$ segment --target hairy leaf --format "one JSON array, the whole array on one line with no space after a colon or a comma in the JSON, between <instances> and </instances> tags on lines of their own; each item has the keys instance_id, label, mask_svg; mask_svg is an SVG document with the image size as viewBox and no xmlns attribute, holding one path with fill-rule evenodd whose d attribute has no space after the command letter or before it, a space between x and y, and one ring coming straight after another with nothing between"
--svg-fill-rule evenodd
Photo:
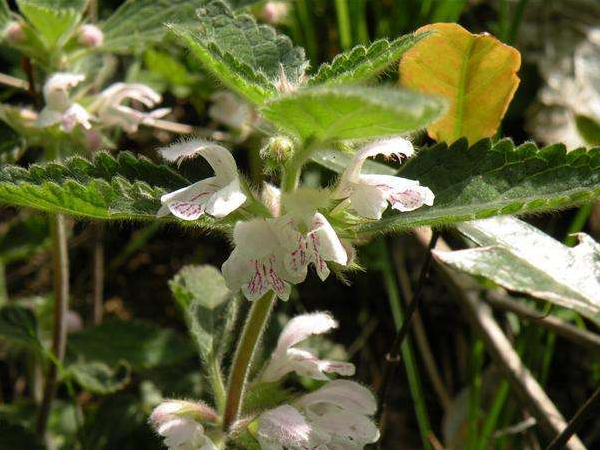
<instances>
[{"instance_id":1,"label":"hairy leaf","mask_svg":"<svg viewBox=\"0 0 600 450\"><path fill-rule=\"evenodd\" d=\"M164 24L189 21L194 15L196 9L206 4L206 0L127 0L115 11L101 27L105 37L101 50L115 52L121 52L133 49L138 51L151 43L159 42L164 36L167 30Z\"/></svg>"},{"instance_id":2,"label":"hairy leaf","mask_svg":"<svg viewBox=\"0 0 600 450\"><path fill-rule=\"evenodd\" d=\"M70 335L68 347L69 353L78 357L77 361L92 362L100 362L115 368L122 360L129 364L133 370L139 370L174 364L192 356L193 352L186 340L167 329L162 329L151 323L139 321L130 321L110 320L101 324Z\"/></svg>"},{"instance_id":3,"label":"hairy leaf","mask_svg":"<svg viewBox=\"0 0 600 450\"><path fill-rule=\"evenodd\" d=\"M412 47L424 37L426 33L417 35L411 34L405 35L391 42L386 39L382 39L375 41L368 46L359 45L348 51L335 56L331 63L322 64L315 75L309 79L308 85L334 84L351 83L365 81L375 76L400 59L403 53Z\"/></svg>"},{"instance_id":4,"label":"hairy leaf","mask_svg":"<svg viewBox=\"0 0 600 450\"><path fill-rule=\"evenodd\" d=\"M490 217L497 215L532 213L563 208L594 199L600 195L600 148L576 150L568 153L563 145L554 145L540 149L530 142L517 147L507 138L494 144L489 140L483 140L469 148L463 138L449 148L444 144L439 144L431 148L422 150L402 166L400 176L418 181L432 190L435 195L434 205L430 208L425 206L411 212L402 213L390 212L382 220L361 226L358 232L373 232L427 225L447 224Z\"/></svg>"},{"instance_id":5,"label":"hairy leaf","mask_svg":"<svg viewBox=\"0 0 600 450\"><path fill-rule=\"evenodd\" d=\"M86 2L74 0L72 1L61 1L19 0L17 3L22 14L34 28L38 30L45 44L50 48L63 45L73 33L81 18Z\"/></svg>"},{"instance_id":6,"label":"hairy leaf","mask_svg":"<svg viewBox=\"0 0 600 450\"><path fill-rule=\"evenodd\" d=\"M520 53L514 48L504 44L489 34L474 35L455 23L438 23L424 26L416 33L431 32L429 36L422 40L404 54L400 64L400 79L402 86L429 94L442 95L450 100L450 107L446 114L428 127L429 135L434 139L451 143L462 137L466 137L470 143L474 143L485 137L490 137L494 135L519 83L519 79L516 74L520 66Z\"/></svg>"},{"instance_id":7,"label":"hairy leaf","mask_svg":"<svg viewBox=\"0 0 600 450\"><path fill-rule=\"evenodd\" d=\"M31 207L37 209L99 219L137 219L154 220L160 205L160 195L180 188L190 184L187 180L166 166L156 164L143 157L137 157L128 152L122 152L115 158L107 153L102 152L97 154L91 162L81 157L70 158L61 163L32 164L27 170L16 166L4 166L0 172L0 202L10 204ZM211 219L202 219L207 224Z\"/></svg>"},{"instance_id":8,"label":"hairy leaf","mask_svg":"<svg viewBox=\"0 0 600 450\"><path fill-rule=\"evenodd\" d=\"M39 341L37 321L32 311L26 308L19 306L5 306L0 309L0 337L6 341L37 348L41 345Z\"/></svg>"},{"instance_id":9,"label":"hairy leaf","mask_svg":"<svg viewBox=\"0 0 600 450\"><path fill-rule=\"evenodd\" d=\"M169 283L175 299L183 311L191 333L195 340L202 360L208 364L219 359L226 350L231 337L232 328L235 323L238 302L236 297L227 287L224 279L219 270L212 266L206 265L202 266L185 266Z\"/></svg>"},{"instance_id":10,"label":"hairy leaf","mask_svg":"<svg viewBox=\"0 0 600 450\"><path fill-rule=\"evenodd\" d=\"M260 104L266 99L276 94L281 69L288 82L294 85L299 85L308 63L305 58L303 49L294 46L288 36L278 35L274 28L267 25L259 25L253 17L247 14L236 14L224 2L217 0L198 10L198 22L193 24L177 25L169 26L191 50L207 69L229 88L238 92L254 103Z\"/></svg>"},{"instance_id":11,"label":"hairy leaf","mask_svg":"<svg viewBox=\"0 0 600 450\"><path fill-rule=\"evenodd\" d=\"M113 368L101 362L94 361L83 363L77 363L68 367L68 374L80 385L87 391L94 394L105 395L113 393L122 389L129 383L131 372L129 366L123 363Z\"/></svg>"},{"instance_id":12,"label":"hairy leaf","mask_svg":"<svg viewBox=\"0 0 600 450\"><path fill-rule=\"evenodd\" d=\"M429 96L383 87L332 86L303 89L291 94L267 101L262 110L265 117L276 125L304 139L312 138L323 141L334 139L358 139L407 133L423 127L439 116L444 108L443 100Z\"/></svg>"},{"instance_id":13,"label":"hairy leaf","mask_svg":"<svg viewBox=\"0 0 600 450\"><path fill-rule=\"evenodd\" d=\"M575 310L600 326L600 245L586 234L579 234L579 244L573 248L568 247L531 225L512 217L498 217L490 219L470 222L459 225L460 231L482 247L450 252L435 251L435 257L446 265L473 275L483 276L510 290L525 293L541 299L547 300L559 306Z\"/></svg>"}]
</instances>

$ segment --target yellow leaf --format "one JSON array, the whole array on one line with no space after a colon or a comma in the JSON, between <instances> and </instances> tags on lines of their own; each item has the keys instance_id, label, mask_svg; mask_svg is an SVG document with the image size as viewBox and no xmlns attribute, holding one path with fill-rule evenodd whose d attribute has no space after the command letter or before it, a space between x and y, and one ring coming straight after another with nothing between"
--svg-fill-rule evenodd
<instances>
[{"instance_id":1,"label":"yellow leaf","mask_svg":"<svg viewBox=\"0 0 600 450\"><path fill-rule=\"evenodd\" d=\"M520 68L521 59L519 51L512 47L502 43L490 34L473 34L456 23L437 23L421 27L416 33L429 32L433 33L419 42L404 54L400 63L400 83L407 88L430 94L436 94L450 99L449 109L443 116L427 128L429 136L436 140L451 143L462 137L466 137L471 144L481 139L495 134L520 81L516 73Z\"/></svg>"}]
</instances>

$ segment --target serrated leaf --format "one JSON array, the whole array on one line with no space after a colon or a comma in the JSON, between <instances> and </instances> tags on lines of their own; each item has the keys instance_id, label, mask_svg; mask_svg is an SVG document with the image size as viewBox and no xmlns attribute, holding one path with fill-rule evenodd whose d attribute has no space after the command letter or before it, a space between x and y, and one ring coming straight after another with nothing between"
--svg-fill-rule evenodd
<instances>
[{"instance_id":1,"label":"serrated leaf","mask_svg":"<svg viewBox=\"0 0 600 450\"><path fill-rule=\"evenodd\" d=\"M572 248L568 247L531 225L512 217L499 217L491 219L469 222L459 226L460 231L482 247L478 248L448 252L435 251L435 258L449 266L472 275L483 276L510 290L525 293L537 298L547 300L559 306L574 310L596 323L600 326L600 245L586 234L579 234L579 244Z\"/></svg>"},{"instance_id":2,"label":"serrated leaf","mask_svg":"<svg viewBox=\"0 0 600 450\"><path fill-rule=\"evenodd\" d=\"M119 364L117 367L113 368L101 362L94 361L83 363L78 363L71 365L67 368L68 374L82 387L87 391L93 394L105 395L117 392L125 387L130 381L131 370L127 364Z\"/></svg>"},{"instance_id":3,"label":"serrated leaf","mask_svg":"<svg viewBox=\"0 0 600 450\"><path fill-rule=\"evenodd\" d=\"M308 85L335 84L349 84L369 80L399 60L403 53L412 47L428 34L424 33L417 35L413 34L405 35L391 42L386 39L382 39L375 41L368 46L359 45L348 51L335 56L331 63L322 64L315 75L309 79Z\"/></svg>"},{"instance_id":4,"label":"serrated leaf","mask_svg":"<svg viewBox=\"0 0 600 450\"><path fill-rule=\"evenodd\" d=\"M37 321L32 311L26 308L17 306L5 306L0 309L0 337L6 341L37 348L41 345L39 341Z\"/></svg>"},{"instance_id":5,"label":"serrated leaf","mask_svg":"<svg viewBox=\"0 0 600 450\"><path fill-rule=\"evenodd\" d=\"M175 299L183 311L191 333L196 342L202 360L208 364L219 359L226 350L231 338L231 334L237 313L238 299L227 287L220 271L212 266L205 265L203 266L186 266L182 268L169 284Z\"/></svg>"},{"instance_id":6,"label":"serrated leaf","mask_svg":"<svg viewBox=\"0 0 600 450\"><path fill-rule=\"evenodd\" d=\"M72 157L61 163L52 162L41 164L33 164L27 170L16 166L5 165L0 172L0 202L10 204L30 207L40 210L65 213L70 215L100 219L130 219L155 220L157 211L160 206L160 196L190 184L187 180L166 166L157 164L144 157L137 157L128 152L120 152L116 158L105 152L99 152L91 162L81 157ZM212 220L204 217L200 223L208 225Z\"/></svg>"},{"instance_id":7,"label":"serrated leaf","mask_svg":"<svg viewBox=\"0 0 600 450\"><path fill-rule=\"evenodd\" d=\"M62 45L67 41L74 31L81 19L85 3L82 1L51 1L29 0L18 0L19 9L23 15L27 20L40 34L47 47L51 49Z\"/></svg>"},{"instance_id":8,"label":"serrated leaf","mask_svg":"<svg viewBox=\"0 0 600 450\"><path fill-rule=\"evenodd\" d=\"M175 364L192 356L193 352L187 340L167 329L162 329L150 322L109 320L99 325L69 335L68 351L71 356L77 356L77 362L100 362L114 368L122 361L128 363L134 371Z\"/></svg>"},{"instance_id":9,"label":"serrated leaf","mask_svg":"<svg viewBox=\"0 0 600 450\"><path fill-rule=\"evenodd\" d=\"M386 87L331 86L302 89L296 92L267 101L261 110L265 117L279 127L304 139L312 138L323 141L338 139L360 139L408 133L423 127L438 117L445 107L442 99Z\"/></svg>"},{"instance_id":10,"label":"serrated leaf","mask_svg":"<svg viewBox=\"0 0 600 450\"><path fill-rule=\"evenodd\" d=\"M436 140L451 143L462 137L466 137L472 145L483 138L494 136L519 83L519 79L516 74L520 66L520 53L514 48L502 43L494 37L488 34L474 35L456 23L437 23L423 26L416 33L430 32L431 34L419 42L403 55L400 65L400 81L402 86L425 93L445 96L450 102L450 106L446 114L428 127L429 135Z\"/></svg>"},{"instance_id":11,"label":"serrated leaf","mask_svg":"<svg viewBox=\"0 0 600 450\"><path fill-rule=\"evenodd\" d=\"M366 224L359 228L360 233L387 231L428 225L447 224L491 217L496 215L519 214L549 211L570 206L597 198L600 194L600 148L576 150L568 153L563 145L555 145L540 149L530 142L517 147L507 138L494 144L489 140L483 140L469 148L463 138L449 148L444 143L421 151L406 162L399 171L400 176L418 181L432 190L435 195L434 205L403 213L391 213L379 221Z\"/></svg>"},{"instance_id":12,"label":"serrated leaf","mask_svg":"<svg viewBox=\"0 0 600 450\"><path fill-rule=\"evenodd\" d=\"M169 26L175 33L202 63L210 71L227 87L236 91L254 103L260 104L266 99L277 94L276 84L280 77L280 70L283 70L288 81L293 85L299 85L308 63L305 58L303 49L294 46L288 37L278 34L275 29L267 25L259 25L253 17L247 14L236 14L224 2L217 0L198 10L198 22L193 24L177 25Z\"/></svg>"},{"instance_id":13,"label":"serrated leaf","mask_svg":"<svg viewBox=\"0 0 600 450\"><path fill-rule=\"evenodd\" d=\"M189 21L194 15L196 9L206 4L206 0L127 0L115 11L101 27L105 38L101 50L112 52L123 52L131 49L139 51L151 43L159 42L164 36L167 30L164 24Z\"/></svg>"}]
</instances>

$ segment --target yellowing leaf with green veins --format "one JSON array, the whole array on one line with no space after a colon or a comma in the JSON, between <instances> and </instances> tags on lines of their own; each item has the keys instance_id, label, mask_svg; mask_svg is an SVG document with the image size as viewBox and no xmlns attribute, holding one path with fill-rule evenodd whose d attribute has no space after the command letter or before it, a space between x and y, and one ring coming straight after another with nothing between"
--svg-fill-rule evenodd
<instances>
[{"instance_id":1,"label":"yellowing leaf with green veins","mask_svg":"<svg viewBox=\"0 0 600 450\"><path fill-rule=\"evenodd\" d=\"M481 139L495 134L520 81L517 75L521 61L520 53L514 48L504 44L489 34L473 34L456 23L437 23L421 27L416 33L429 32L433 33L419 42L404 54L400 63L400 82L402 86L422 92L447 97L450 101L450 107L444 115L426 128L430 136L436 140L451 143L462 137L466 137L471 144Z\"/></svg>"}]
</instances>

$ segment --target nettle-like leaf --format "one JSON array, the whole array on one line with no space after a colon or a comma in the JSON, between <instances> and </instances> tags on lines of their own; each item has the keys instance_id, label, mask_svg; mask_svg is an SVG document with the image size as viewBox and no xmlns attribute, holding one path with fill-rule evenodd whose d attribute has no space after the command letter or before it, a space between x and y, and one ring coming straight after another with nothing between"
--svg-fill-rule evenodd
<instances>
[{"instance_id":1,"label":"nettle-like leaf","mask_svg":"<svg viewBox=\"0 0 600 450\"><path fill-rule=\"evenodd\" d=\"M400 65L400 81L402 86L429 94L442 95L450 100L450 107L446 114L428 127L429 134L433 139L451 143L464 136L472 144L483 138L494 135L519 84L519 79L516 74L520 66L520 53L514 48L502 43L490 34L472 34L456 23L438 23L425 26L417 30L417 34L426 32L431 34L415 45L403 55Z\"/></svg>"},{"instance_id":2,"label":"nettle-like leaf","mask_svg":"<svg viewBox=\"0 0 600 450\"><path fill-rule=\"evenodd\" d=\"M127 364L122 363L113 368L101 362L93 361L92 362L78 363L72 365L67 368L67 374L71 377L82 387L87 391L94 394L105 395L116 392L124 388L129 382L131 378L131 370Z\"/></svg>"},{"instance_id":3,"label":"nettle-like leaf","mask_svg":"<svg viewBox=\"0 0 600 450\"><path fill-rule=\"evenodd\" d=\"M600 325L600 245L586 234L579 234L579 244L571 248L554 239L532 225L512 217L499 217L491 219L469 222L460 225L458 230L482 247L449 252L435 251L435 258L449 266L472 275L483 276L510 290L525 293L535 297L549 301L559 306L572 309Z\"/></svg>"},{"instance_id":4,"label":"nettle-like leaf","mask_svg":"<svg viewBox=\"0 0 600 450\"><path fill-rule=\"evenodd\" d=\"M417 35L413 34L404 35L393 41L382 39L375 41L367 46L359 45L348 51L335 56L331 63L325 63L320 66L316 74L309 79L308 85L333 84L347 84L369 80L380 73L400 59L403 54L428 34L422 33Z\"/></svg>"},{"instance_id":5,"label":"nettle-like leaf","mask_svg":"<svg viewBox=\"0 0 600 450\"><path fill-rule=\"evenodd\" d=\"M126 0L101 26L105 38L100 50L114 52L122 52L132 49L138 50L151 43L159 42L164 36L166 32L165 23L175 23L189 21L194 15L196 9L206 4L206 0Z\"/></svg>"},{"instance_id":6,"label":"nettle-like leaf","mask_svg":"<svg viewBox=\"0 0 600 450\"><path fill-rule=\"evenodd\" d=\"M202 360L208 364L219 360L228 348L237 314L238 302L237 296L228 289L220 271L212 266L205 265L201 266L186 266L182 268L169 284L175 299L182 310L191 333L196 342Z\"/></svg>"},{"instance_id":7,"label":"nettle-like leaf","mask_svg":"<svg viewBox=\"0 0 600 450\"><path fill-rule=\"evenodd\" d=\"M446 105L442 99L387 87L332 86L328 87L322 86L313 88L301 89L296 92L267 101L260 110L266 118L279 127L305 140L311 138L322 141L338 139L357 139L402 134L424 127L442 113Z\"/></svg>"},{"instance_id":8,"label":"nettle-like leaf","mask_svg":"<svg viewBox=\"0 0 600 450\"><path fill-rule=\"evenodd\" d=\"M449 148L445 143L421 150L401 167L400 176L418 181L432 190L435 195L434 205L430 207L424 206L413 211L401 213L390 211L380 221L366 223L358 228L359 233L381 232L419 227L454 223L491 217L497 215L520 214L548 211L567 207L597 198L600 194L600 148L576 150L568 153L563 145L559 144L539 149L532 142L515 147L511 140L505 139L493 144L488 138L469 148L463 138Z\"/></svg>"},{"instance_id":9,"label":"nettle-like leaf","mask_svg":"<svg viewBox=\"0 0 600 450\"><path fill-rule=\"evenodd\" d=\"M120 152L116 158L105 152L99 152L91 162L81 157L72 157L61 163L52 162L32 165L27 169L14 166L4 166L0 174L0 202L54 212L59 212L75 216L102 219L131 219L154 220L160 205L160 196L190 184L187 180L166 166L157 164L144 157L137 157L128 152ZM198 222L208 226L213 220L206 218Z\"/></svg>"},{"instance_id":10,"label":"nettle-like leaf","mask_svg":"<svg viewBox=\"0 0 600 450\"><path fill-rule=\"evenodd\" d=\"M87 2L78 0L18 0L17 3L20 11L27 20L40 34L46 45L50 48L63 45L73 33L80 21Z\"/></svg>"},{"instance_id":11,"label":"nettle-like leaf","mask_svg":"<svg viewBox=\"0 0 600 450\"><path fill-rule=\"evenodd\" d=\"M0 336L2 341L6 341L23 345L33 348L39 348L41 345L39 341L37 321L33 312L28 309L23 307L10 305L0 308Z\"/></svg>"},{"instance_id":12,"label":"nettle-like leaf","mask_svg":"<svg viewBox=\"0 0 600 450\"><path fill-rule=\"evenodd\" d=\"M276 95L281 69L288 82L294 85L300 84L308 64L302 48L294 47L290 39L277 33L275 29L267 25L259 25L253 17L247 14L236 14L223 1L214 1L198 10L198 22L191 24L174 24L169 26L173 31L203 64L212 73L229 88L238 92L252 102L260 105L265 99Z\"/></svg>"},{"instance_id":13,"label":"nettle-like leaf","mask_svg":"<svg viewBox=\"0 0 600 450\"><path fill-rule=\"evenodd\" d=\"M68 350L70 358L77 357L77 363L83 362L87 363L94 362L102 363L115 368L124 361L134 370L141 370L175 364L193 356L193 350L189 345L187 340L167 329L163 329L151 323L139 321L108 320L100 325L71 334L69 338Z\"/></svg>"}]
</instances>

